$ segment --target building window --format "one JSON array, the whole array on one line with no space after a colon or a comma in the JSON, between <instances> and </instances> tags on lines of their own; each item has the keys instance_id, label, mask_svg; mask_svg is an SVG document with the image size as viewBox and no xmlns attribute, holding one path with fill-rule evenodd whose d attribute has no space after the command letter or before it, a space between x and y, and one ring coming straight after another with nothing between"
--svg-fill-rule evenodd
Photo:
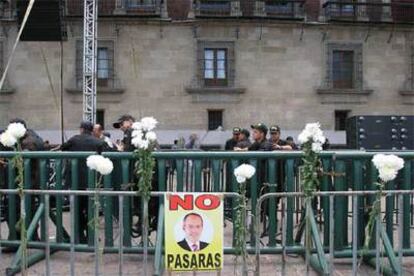
<instances>
[{"instance_id":1,"label":"building window","mask_svg":"<svg viewBox=\"0 0 414 276\"><path fill-rule=\"evenodd\" d=\"M198 64L199 72L197 75L197 82L199 87L234 87L234 43L231 42L198 41Z\"/></svg>"},{"instance_id":2,"label":"building window","mask_svg":"<svg viewBox=\"0 0 414 276\"><path fill-rule=\"evenodd\" d=\"M223 110L208 110L208 130L217 130L218 128L223 126Z\"/></svg>"},{"instance_id":3,"label":"building window","mask_svg":"<svg viewBox=\"0 0 414 276\"><path fill-rule=\"evenodd\" d=\"M108 41L98 40L97 57L97 87L108 87L113 88L115 87L114 64L114 41ZM76 84L78 88L82 88L83 74L83 41L78 39L76 47Z\"/></svg>"},{"instance_id":4,"label":"building window","mask_svg":"<svg viewBox=\"0 0 414 276\"><path fill-rule=\"evenodd\" d=\"M227 49L204 49L204 78L206 86L227 86Z\"/></svg>"},{"instance_id":5,"label":"building window","mask_svg":"<svg viewBox=\"0 0 414 276\"><path fill-rule=\"evenodd\" d=\"M354 88L353 84L354 64L354 52L350 51L334 50L333 53L332 74L333 88Z\"/></svg>"},{"instance_id":6,"label":"building window","mask_svg":"<svg viewBox=\"0 0 414 276\"><path fill-rule=\"evenodd\" d=\"M105 110L101 109L97 109L96 114L96 123L99 124L105 129Z\"/></svg>"},{"instance_id":7,"label":"building window","mask_svg":"<svg viewBox=\"0 0 414 276\"><path fill-rule=\"evenodd\" d=\"M363 67L362 48L362 44L356 43L327 43L327 60L326 69L325 88L332 89L346 89L363 90Z\"/></svg>"},{"instance_id":8,"label":"building window","mask_svg":"<svg viewBox=\"0 0 414 276\"><path fill-rule=\"evenodd\" d=\"M335 130L338 131L345 131L346 129L346 121L349 115L350 110L335 110Z\"/></svg>"}]
</instances>

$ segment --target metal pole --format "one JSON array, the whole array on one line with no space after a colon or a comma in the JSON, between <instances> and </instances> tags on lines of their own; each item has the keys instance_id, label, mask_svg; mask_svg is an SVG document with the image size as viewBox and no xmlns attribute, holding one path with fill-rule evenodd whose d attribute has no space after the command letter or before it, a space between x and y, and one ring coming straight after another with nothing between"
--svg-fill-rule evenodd
<instances>
[{"instance_id":1,"label":"metal pole","mask_svg":"<svg viewBox=\"0 0 414 276\"><path fill-rule=\"evenodd\" d=\"M94 123L96 119L96 92L97 52L97 0L84 0L84 22L83 45L83 120L89 121Z\"/></svg>"}]
</instances>

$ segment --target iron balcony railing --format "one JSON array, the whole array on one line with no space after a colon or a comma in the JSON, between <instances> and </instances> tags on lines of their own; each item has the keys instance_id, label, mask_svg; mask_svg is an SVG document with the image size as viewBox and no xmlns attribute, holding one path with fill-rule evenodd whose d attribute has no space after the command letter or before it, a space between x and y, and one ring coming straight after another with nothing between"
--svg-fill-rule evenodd
<instances>
[{"instance_id":1,"label":"iron balcony railing","mask_svg":"<svg viewBox=\"0 0 414 276\"><path fill-rule=\"evenodd\" d=\"M266 1L255 1L255 16L271 18L286 19L303 19L305 15L305 11L304 7L305 1L303 0L289 0L285 1L281 0L270 0Z\"/></svg>"},{"instance_id":2,"label":"iron balcony railing","mask_svg":"<svg viewBox=\"0 0 414 276\"><path fill-rule=\"evenodd\" d=\"M327 20L333 21L356 22L387 23L385 22L400 23L414 23L414 3L410 0L405 1L401 0L399 1L384 2L380 1L373 2L337 1L327 1L323 6L325 14Z\"/></svg>"},{"instance_id":3,"label":"iron balcony railing","mask_svg":"<svg viewBox=\"0 0 414 276\"><path fill-rule=\"evenodd\" d=\"M103 1L98 1L98 16L120 16L124 15L143 16L159 16L161 13L161 2L158 0L107 0ZM83 0L66 0L67 12L68 16L83 16Z\"/></svg>"}]
</instances>

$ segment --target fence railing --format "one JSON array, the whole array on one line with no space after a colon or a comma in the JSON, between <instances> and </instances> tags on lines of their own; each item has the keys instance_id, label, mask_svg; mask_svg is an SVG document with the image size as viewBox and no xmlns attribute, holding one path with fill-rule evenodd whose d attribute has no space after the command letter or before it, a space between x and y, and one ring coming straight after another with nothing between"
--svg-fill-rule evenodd
<instances>
[{"instance_id":1,"label":"fence railing","mask_svg":"<svg viewBox=\"0 0 414 276\"><path fill-rule=\"evenodd\" d=\"M248 188L249 208L249 226L248 252L264 254L305 254L303 218L306 212L312 212L315 218L311 225L312 245L307 259L310 265L324 273L333 269L331 258L354 258L363 255L375 264L377 252L374 247L363 253L364 231L376 188L377 171L370 161L374 153L350 151L352 152L322 152L321 157L324 172L321 177L320 192L316 193L312 211L303 207L303 195L300 188L301 152L253 152L245 153L223 152L157 152L153 154L157 161L153 184L153 200L149 202L153 229L156 233L155 243L145 248L137 242L142 235L137 227L141 210L134 182L134 157L132 153L103 153L114 162L114 172L104 177L102 189L95 190L95 175L86 168L85 158L93 153L77 152L22 152L24 167L24 195L21 205L18 199L15 180L15 171L10 160L17 154L13 152L0 152L0 158L7 164L0 171L0 214L8 225L16 225L19 219L19 206L25 211L28 230L28 246L45 250L29 257L27 262L31 264L45 258L49 262L47 255L57 250L76 252L94 252L98 249L104 252L120 254L120 271L122 272L123 255L128 253L155 254L154 265L156 273L162 272L163 228L163 215L162 201L156 199L168 192L182 191L193 192L219 192L225 194L225 219L231 224L235 217L235 200L238 184L232 172L240 163L249 163L256 167L257 173L250 181ZM405 161L405 166L395 181L387 184L382 211L384 218L379 231L390 265L387 269L391 272L401 271L400 257L414 255L410 234L413 223L412 197L414 152L397 152ZM104 222L104 230L100 233L90 225L86 228L86 240L80 235L81 223L80 208L86 209L88 222L100 217ZM7 227L7 237L0 237L0 247L18 247L21 242L15 227ZM232 240L225 244L225 254L235 254L234 244L235 232ZM10 275L20 270L19 257L9 267ZM98 196L101 207L100 215L91 196ZM394 250L396 237L402 241L402 249ZM97 238L102 235L103 247L97 249ZM49 241L48 236L49 231L56 233L54 241ZM84 206L82 202L82 196L89 196ZM113 230L117 224L119 236ZM256 269L260 269L260 264L256 262Z\"/></svg>"}]
</instances>

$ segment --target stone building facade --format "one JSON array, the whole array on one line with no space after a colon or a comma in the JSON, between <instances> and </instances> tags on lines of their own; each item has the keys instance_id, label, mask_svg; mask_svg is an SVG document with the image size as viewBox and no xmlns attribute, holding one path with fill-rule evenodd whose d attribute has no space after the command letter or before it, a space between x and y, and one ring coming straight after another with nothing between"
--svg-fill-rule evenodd
<instances>
[{"instance_id":1,"label":"stone building facade","mask_svg":"<svg viewBox=\"0 0 414 276\"><path fill-rule=\"evenodd\" d=\"M235 126L245 127L255 122L280 125L285 130L299 130L309 121L320 121L324 129L334 132L343 130L343 122L346 117L362 114L370 115L379 114L414 115L414 2L410 0L359 1L352 5L323 0L263 1L239 1L169 0L159 1L107 0L100 1L98 27L98 116L107 126L121 114L130 113L138 117L151 115L159 119L161 130L204 130L213 129L221 125L225 131ZM66 18L67 40L61 42L19 42L15 55L8 72L6 85L0 94L0 126L4 127L9 119L16 116L26 118L33 128L41 130L58 130L60 126L60 112L62 96L65 129L76 129L82 116L81 78L82 74L82 0L66 0ZM18 25L13 7L3 2L0 33L0 70L4 69L17 35Z\"/></svg>"}]
</instances>

